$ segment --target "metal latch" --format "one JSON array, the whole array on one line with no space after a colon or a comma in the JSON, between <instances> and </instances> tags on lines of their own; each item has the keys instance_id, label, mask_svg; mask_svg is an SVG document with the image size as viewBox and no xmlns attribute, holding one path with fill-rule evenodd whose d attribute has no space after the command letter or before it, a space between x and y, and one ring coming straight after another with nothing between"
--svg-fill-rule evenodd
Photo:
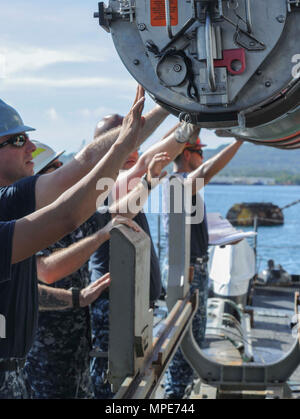
<instances>
[{"instance_id":1,"label":"metal latch","mask_svg":"<svg viewBox=\"0 0 300 419\"><path fill-rule=\"evenodd\" d=\"M148 337L149 331L148 326L147 324L141 333L141 336L135 336L134 338L134 342L135 350L137 358L141 358L145 356L145 353L149 345L149 335Z\"/></svg>"},{"instance_id":2,"label":"metal latch","mask_svg":"<svg viewBox=\"0 0 300 419\"><path fill-rule=\"evenodd\" d=\"M223 59L219 60L214 60L214 67L226 67L229 73L233 75L240 75L244 73L246 69L246 57L245 51L243 48L239 49L223 50Z\"/></svg>"}]
</instances>

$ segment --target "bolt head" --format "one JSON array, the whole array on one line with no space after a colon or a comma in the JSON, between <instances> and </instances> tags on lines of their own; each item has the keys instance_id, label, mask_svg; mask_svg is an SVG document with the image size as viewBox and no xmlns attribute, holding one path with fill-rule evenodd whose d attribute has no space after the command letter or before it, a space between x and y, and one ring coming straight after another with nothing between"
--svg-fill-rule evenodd
<instances>
[{"instance_id":1,"label":"bolt head","mask_svg":"<svg viewBox=\"0 0 300 419\"><path fill-rule=\"evenodd\" d=\"M176 64L175 66L174 64L173 70L176 72L180 72L182 70L182 66L180 64Z\"/></svg>"},{"instance_id":2,"label":"bolt head","mask_svg":"<svg viewBox=\"0 0 300 419\"><path fill-rule=\"evenodd\" d=\"M143 23L139 24L138 23L138 28L141 32L142 31L146 30L146 25Z\"/></svg>"}]
</instances>

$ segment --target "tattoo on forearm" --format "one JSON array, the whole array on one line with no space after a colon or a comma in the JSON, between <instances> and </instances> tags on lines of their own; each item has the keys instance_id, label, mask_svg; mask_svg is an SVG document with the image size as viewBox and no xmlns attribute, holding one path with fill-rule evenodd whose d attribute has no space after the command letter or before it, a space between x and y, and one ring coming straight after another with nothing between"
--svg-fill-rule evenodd
<instances>
[{"instance_id":1,"label":"tattoo on forearm","mask_svg":"<svg viewBox=\"0 0 300 419\"><path fill-rule=\"evenodd\" d=\"M53 291L50 287L49 290L48 290L43 287L39 286L38 288L39 292L39 309L42 311L59 310L63 310L69 308L71 308L71 304L69 302L59 298L59 296L53 294Z\"/></svg>"}]
</instances>

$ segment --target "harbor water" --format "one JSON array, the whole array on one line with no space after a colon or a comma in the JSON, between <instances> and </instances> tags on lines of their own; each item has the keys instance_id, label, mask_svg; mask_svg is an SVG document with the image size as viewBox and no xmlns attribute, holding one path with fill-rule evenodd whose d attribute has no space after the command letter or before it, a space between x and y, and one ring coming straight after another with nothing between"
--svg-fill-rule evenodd
<instances>
[{"instance_id":1,"label":"harbor water","mask_svg":"<svg viewBox=\"0 0 300 419\"><path fill-rule=\"evenodd\" d=\"M257 250L258 260L257 258L258 272L266 268L268 259L273 259L276 264L280 264L291 274L300 274L300 203L284 210L285 223L281 226L267 227L259 227L258 231ZM230 207L237 203L248 202L270 202L280 207L284 207L290 203L300 199L300 186L294 186L234 185L209 185L205 188L204 195L208 212L218 212L225 218ZM158 251L158 232L159 228L158 215L150 212L147 215L155 245ZM161 263L165 254L165 238L162 223L161 221L160 254ZM243 228L246 232L252 228Z\"/></svg>"}]
</instances>

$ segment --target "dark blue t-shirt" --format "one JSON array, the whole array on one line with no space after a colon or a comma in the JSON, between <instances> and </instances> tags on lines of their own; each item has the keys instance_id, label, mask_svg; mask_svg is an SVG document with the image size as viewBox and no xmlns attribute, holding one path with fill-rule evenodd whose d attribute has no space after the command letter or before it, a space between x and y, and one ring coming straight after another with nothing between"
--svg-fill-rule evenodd
<instances>
[{"instance_id":1,"label":"dark blue t-shirt","mask_svg":"<svg viewBox=\"0 0 300 419\"><path fill-rule=\"evenodd\" d=\"M11 266L12 248L12 244L14 229L15 221L11 221L9 222L0 222L0 241L1 245L0 258L0 284L5 281L9 280L11 277ZM2 314L1 311L0 309L0 314Z\"/></svg>"},{"instance_id":2,"label":"dark blue t-shirt","mask_svg":"<svg viewBox=\"0 0 300 419\"><path fill-rule=\"evenodd\" d=\"M207 256L209 243L209 239L207 221L206 207L204 202L199 193L192 196L192 205L195 210L190 216L193 220L191 224L191 237L190 244L191 242L190 253L190 262L194 263L197 258L201 258ZM167 248L169 241L169 211L170 189L170 177L167 182L165 182L163 191L164 195L164 199L163 202L164 206L163 219L163 224L165 232L166 238ZM187 179L188 173L186 172L178 173L174 172L171 176L176 176L183 179ZM168 249L166 249L166 253L168 254Z\"/></svg>"},{"instance_id":3,"label":"dark blue t-shirt","mask_svg":"<svg viewBox=\"0 0 300 419\"><path fill-rule=\"evenodd\" d=\"M34 256L11 266L10 273L7 269L7 259L4 263L5 269L0 274L0 313L5 316L6 322L6 339L0 339L0 358L24 358L32 345L37 325L38 307L38 298L36 274L36 260ZM0 188L0 222L12 221L17 220L35 211L35 186L37 177L31 177L22 180L10 186ZM7 256L11 263L11 248L12 232L8 242L5 237L0 236L1 256L2 261ZM14 223L10 223L10 229L12 229ZM6 256L2 253L5 248ZM10 250L7 248L10 242Z\"/></svg>"},{"instance_id":4,"label":"dark blue t-shirt","mask_svg":"<svg viewBox=\"0 0 300 419\"><path fill-rule=\"evenodd\" d=\"M161 291L161 278L159 262L158 258L156 254L149 227L147 219L144 213L140 212L133 220L147 233L150 238L151 242L151 249L150 272L150 302L153 302L159 298ZM91 278L92 282L96 281L98 279L109 271L110 249L110 245L108 240L91 256L90 261ZM104 213L99 215L102 221L102 226L99 228L103 228L111 219L111 215L108 211ZM106 294L103 294L104 299Z\"/></svg>"},{"instance_id":5,"label":"dark blue t-shirt","mask_svg":"<svg viewBox=\"0 0 300 419\"><path fill-rule=\"evenodd\" d=\"M202 257L207 256L209 243L209 239L207 221L206 209L204 204L204 212L203 221L199 223L191 224L191 263L195 262L196 259ZM200 199L198 194L193 195L192 202L193 207L196 207L198 205L196 203L197 199ZM194 212L191 216L195 216Z\"/></svg>"}]
</instances>

